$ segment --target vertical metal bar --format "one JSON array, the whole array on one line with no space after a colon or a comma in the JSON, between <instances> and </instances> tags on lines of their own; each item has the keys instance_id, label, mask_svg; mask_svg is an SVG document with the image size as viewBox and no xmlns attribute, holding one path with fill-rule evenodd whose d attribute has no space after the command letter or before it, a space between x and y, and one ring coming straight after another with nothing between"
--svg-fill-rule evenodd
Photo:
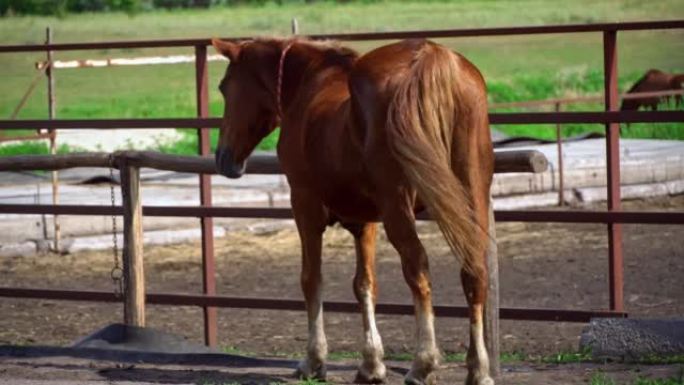
<instances>
[{"instance_id":1,"label":"vertical metal bar","mask_svg":"<svg viewBox=\"0 0 684 385\"><path fill-rule=\"evenodd\" d=\"M558 159L558 164L559 186L559 198L558 205L563 207L564 203L564 178L563 163L562 144L562 140L561 125L559 122L556 126L557 147ZM561 109L561 105L558 101L555 105L555 111L557 114Z\"/></svg>"},{"instance_id":2,"label":"vertical metal bar","mask_svg":"<svg viewBox=\"0 0 684 385\"><path fill-rule=\"evenodd\" d=\"M490 363L490 373L492 377L497 377L500 372L500 345L499 322L499 309L500 305L499 292L498 248L496 240L496 232L493 205L493 200L490 194L489 205L489 220L488 225L489 243L487 253L488 284L487 301L484 320L485 343L489 355Z\"/></svg>"},{"instance_id":3,"label":"vertical metal bar","mask_svg":"<svg viewBox=\"0 0 684 385\"><path fill-rule=\"evenodd\" d=\"M208 295L216 294L213 228L213 217L201 218L202 248L203 282L203 292ZM209 113L207 51L206 46L195 46L196 64L196 83L197 117L207 117ZM217 318L216 307L204 307L204 331L205 343L209 346L215 346L217 342ZM210 175L200 174L199 178L200 190L200 205L209 208L212 204ZM210 143L209 128L202 128L198 130L199 155L210 155Z\"/></svg>"},{"instance_id":4,"label":"vertical metal bar","mask_svg":"<svg viewBox=\"0 0 684 385\"><path fill-rule=\"evenodd\" d=\"M53 51L47 50L47 63L46 73L48 82L48 114L50 120L55 119L56 115L56 100L54 92L55 88L55 79L52 65L53 61ZM56 169L51 172L52 194L52 201L53 205L59 205L59 195L58 172ZM53 247L55 252L59 252L61 248L60 242L61 230L58 216L54 214L53 219L54 232ZM50 154L56 155L56 131L53 129L49 129L49 146ZM46 28L46 44L52 44L52 31L50 27Z\"/></svg>"},{"instance_id":5,"label":"vertical metal bar","mask_svg":"<svg viewBox=\"0 0 684 385\"><path fill-rule=\"evenodd\" d=\"M623 312L623 266L622 243L622 224L608 224L609 257L610 310ZM606 126L606 141L608 204L608 211L620 211L621 202L620 187L619 124L611 123ZM604 57L604 73L605 111L614 111L618 110L618 95L617 78L618 74L617 37L617 31L604 31L603 37Z\"/></svg>"}]
</instances>

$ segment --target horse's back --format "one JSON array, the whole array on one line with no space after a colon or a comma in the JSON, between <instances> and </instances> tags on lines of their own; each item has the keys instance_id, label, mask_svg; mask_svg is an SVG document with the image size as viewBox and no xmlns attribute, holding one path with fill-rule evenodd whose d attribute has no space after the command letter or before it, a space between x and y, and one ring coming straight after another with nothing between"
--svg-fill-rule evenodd
<instances>
[{"instance_id":1,"label":"horse's back","mask_svg":"<svg viewBox=\"0 0 684 385\"><path fill-rule=\"evenodd\" d=\"M426 56L435 60L452 60L458 72L457 76L459 84L454 85L461 89L468 88L468 92L461 92L455 97L462 98L476 97L480 103L486 96L486 88L484 80L477 67L461 55L441 45L425 39L408 39L374 49L359 58L354 64L349 79L349 85L353 108L363 115L369 112L358 110L377 109L379 113L376 123L383 124L387 107L396 93L399 86L410 76L421 76L415 71L415 65L418 61L418 56ZM476 100L469 100L465 103L472 103Z\"/></svg>"},{"instance_id":2,"label":"horse's back","mask_svg":"<svg viewBox=\"0 0 684 385\"><path fill-rule=\"evenodd\" d=\"M452 84L436 84L426 91L431 93L450 92L454 101L455 112L459 117L459 127L454 127L454 136L480 137L486 142L489 137L489 130L487 112L486 87L483 77L475 65L459 54L439 44L423 39L409 39L377 48L360 57L355 63L350 74L349 83L351 102L351 110L355 123L360 126L365 135L365 145L368 150L384 151L389 106L407 83L413 81L424 81L429 84L430 79L419 79L436 75L430 74L426 67L439 66L438 72L454 72L449 78Z\"/></svg>"}]
</instances>

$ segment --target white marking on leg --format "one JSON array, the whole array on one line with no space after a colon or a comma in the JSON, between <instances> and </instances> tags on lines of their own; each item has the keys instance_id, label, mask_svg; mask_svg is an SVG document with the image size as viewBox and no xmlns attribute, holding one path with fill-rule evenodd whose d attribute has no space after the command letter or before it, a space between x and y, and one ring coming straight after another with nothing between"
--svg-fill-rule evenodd
<instances>
[{"instance_id":1,"label":"white marking on leg","mask_svg":"<svg viewBox=\"0 0 684 385\"><path fill-rule=\"evenodd\" d=\"M479 385L493 385L494 383L489 374L489 360L484 339L483 322L483 307L480 303L473 305L473 311L475 314L475 322L471 322L470 327L472 350L474 352L474 356L469 353L468 362L469 370L472 370L474 384Z\"/></svg>"},{"instance_id":2,"label":"white marking on leg","mask_svg":"<svg viewBox=\"0 0 684 385\"><path fill-rule=\"evenodd\" d=\"M367 288L362 296L363 323L364 329L364 346L362 351L363 361L359 369L359 375L361 380L374 382L383 381L386 377L386 369L383 363L384 351L382 341L376 325L374 306L371 289Z\"/></svg>"},{"instance_id":3,"label":"white marking on leg","mask_svg":"<svg viewBox=\"0 0 684 385\"><path fill-rule=\"evenodd\" d=\"M417 337L417 351L410 371L407 375L407 379L416 379L421 383L427 380L429 375L438 367L440 359L440 354L436 345L434 327L434 317L431 306L426 309L419 303L416 307Z\"/></svg>"},{"instance_id":4,"label":"white marking on leg","mask_svg":"<svg viewBox=\"0 0 684 385\"><path fill-rule=\"evenodd\" d=\"M319 285L313 306L314 308L309 311L309 333L308 354L310 359L318 363L324 363L327 356L328 350L324 327L321 289Z\"/></svg>"},{"instance_id":5,"label":"white marking on leg","mask_svg":"<svg viewBox=\"0 0 684 385\"><path fill-rule=\"evenodd\" d=\"M328 352L327 342L324 329L321 288L319 285L315 297L310 303L310 307L307 312L308 318L308 336L307 357L299 363L298 369L298 373L301 377L308 378L317 378L324 379L326 374L325 371L325 363Z\"/></svg>"}]
</instances>

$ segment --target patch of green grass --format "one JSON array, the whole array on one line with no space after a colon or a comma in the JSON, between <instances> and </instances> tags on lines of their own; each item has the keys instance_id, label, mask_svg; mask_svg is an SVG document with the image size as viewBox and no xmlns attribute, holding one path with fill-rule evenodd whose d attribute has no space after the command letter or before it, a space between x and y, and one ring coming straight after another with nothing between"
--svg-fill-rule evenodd
<instances>
[{"instance_id":1,"label":"patch of green grass","mask_svg":"<svg viewBox=\"0 0 684 385\"><path fill-rule=\"evenodd\" d=\"M587 349L577 352L560 352L556 354L544 357L541 358L541 361L545 363L565 364L569 363L586 362L593 360L592 359L591 351Z\"/></svg>"},{"instance_id":2,"label":"patch of green grass","mask_svg":"<svg viewBox=\"0 0 684 385\"><path fill-rule=\"evenodd\" d=\"M333 361L346 360L357 360L362 358L362 356L360 352L356 351L333 351L328 354L328 359Z\"/></svg>"},{"instance_id":3,"label":"patch of green grass","mask_svg":"<svg viewBox=\"0 0 684 385\"><path fill-rule=\"evenodd\" d=\"M0 147L0 156L8 156L29 154L44 155L49 154L49 148L47 143L43 141L24 141L19 143L6 144ZM63 154L81 151L81 149L77 147L62 144L57 147L57 154Z\"/></svg>"},{"instance_id":4,"label":"patch of green grass","mask_svg":"<svg viewBox=\"0 0 684 385\"><path fill-rule=\"evenodd\" d=\"M500 355L501 362L520 362L524 361L535 362L556 363L560 364L564 363L585 362L593 361L592 360L589 352L580 353L564 352L549 356L539 357L526 355L518 352L505 352ZM345 360L355 360L363 358L358 351L336 351L329 353L328 359L332 361ZM403 352L392 352L385 355L385 360L398 361L411 361L414 357L413 353ZM466 352L448 352L443 355L444 362L465 362L466 356ZM661 363L665 363L665 357L660 357ZM300 356L294 355L286 355L290 357ZM656 358L655 356L652 361L655 362Z\"/></svg>"},{"instance_id":5,"label":"patch of green grass","mask_svg":"<svg viewBox=\"0 0 684 385\"><path fill-rule=\"evenodd\" d=\"M550 73L533 75L525 74L513 77L504 81L492 80L488 82L490 104L511 102L573 97L580 95L602 95L603 89L603 76L601 71L597 70L572 72L556 75ZM636 123L628 125L622 125L622 138L632 138L673 139L684 140L684 123ZM498 130L510 136L525 136L549 140L556 140L556 125L521 124L519 125L492 125ZM606 128L602 125L590 124L566 124L561 126L561 137L570 137L591 132L604 133ZM570 112L587 111L600 111L604 108L601 102L586 103L577 104L564 104L561 110ZM643 75L639 72L633 72L621 76L619 80L620 89L625 90ZM499 112L523 112L531 110L519 108L502 108L494 111ZM673 103L661 103L660 108L666 110L676 108ZM553 110L553 105L549 105L539 110L548 111ZM677 69L672 72L682 72L682 69Z\"/></svg>"},{"instance_id":6,"label":"patch of green grass","mask_svg":"<svg viewBox=\"0 0 684 385\"><path fill-rule=\"evenodd\" d=\"M197 130L193 129L180 129L177 131L183 135L181 139L171 143L161 143L154 149L163 153L182 155L196 155L198 152L198 141ZM262 140L256 148L258 150L274 150L277 144L279 133L279 129L277 129ZM211 152L215 151L217 146L219 133L218 129L214 129L210 131L210 140Z\"/></svg>"},{"instance_id":7,"label":"patch of green grass","mask_svg":"<svg viewBox=\"0 0 684 385\"><path fill-rule=\"evenodd\" d=\"M327 382L318 380L316 379L305 379L307 380L303 380L297 383L297 385L323 385L328 384Z\"/></svg>"},{"instance_id":8,"label":"patch of green grass","mask_svg":"<svg viewBox=\"0 0 684 385\"><path fill-rule=\"evenodd\" d=\"M526 360L527 358L524 354L516 352L505 352L500 354L500 362L505 363L518 362Z\"/></svg>"},{"instance_id":9,"label":"patch of green grass","mask_svg":"<svg viewBox=\"0 0 684 385\"><path fill-rule=\"evenodd\" d=\"M666 355L668 356L651 355L639 358L636 362L641 364L652 365L659 365L680 364L684 364L684 354L677 355Z\"/></svg>"},{"instance_id":10,"label":"patch of green grass","mask_svg":"<svg viewBox=\"0 0 684 385\"><path fill-rule=\"evenodd\" d=\"M465 352L462 352L458 353L446 353L444 356L444 361L449 363L456 362L465 362L466 357L466 353Z\"/></svg>"},{"instance_id":11,"label":"patch of green grass","mask_svg":"<svg viewBox=\"0 0 684 385\"><path fill-rule=\"evenodd\" d=\"M122 13L68 15L63 18L30 16L1 18L0 27L0 45L42 43L45 26L53 27L56 42L184 38L224 36L289 35L290 19L296 16L303 34L486 27L670 19L684 19L684 9L678 0L643 2L628 0L578 0L570 2L529 0L405 1L342 2L285 2L281 6L269 1L262 6L245 6L148 12L132 16ZM531 100L599 93L603 86L601 34L585 33L581 34L460 38L436 40L462 53L479 67L487 80L492 102ZM194 66L190 64L72 69L56 70L57 118L105 118L192 117L196 115ZM684 41L679 30L620 32L618 39L620 86L621 91L651 67L669 71L681 71L684 60ZM3 71L0 75L0 117L7 119L35 75L34 62L44 59L44 53L0 54ZM192 47L111 50L61 51L54 53L57 60L93 58L127 57L193 53ZM624 128L625 136L684 139L684 124L636 124ZM210 62L209 67L210 112L212 116L221 116L224 102L216 88L225 70L225 62ZM38 119L47 117L46 87L40 85L19 115L19 119ZM508 134L553 139L556 127L550 125L503 125L496 127ZM162 147L162 151L183 154L196 154L195 140L190 134L179 143ZM567 136L589 131L604 131L600 125L563 125L563 133ZM385 43L381 42L349 42L351 46L363 52ZM274 149L277 134L272 134L260 145L260 149ZM600 110L600 104L574 105L567 110Z\"/></svg>"},{"instance_id":12,"label":"patch of green grass","mask_svg":"<svg viewBox=\"0 0 684 385\"><path fill-rule=\"evenodd\" d=\"M678 377L662 378L648 378L640 376L628 383L623 383L626 385L630 384L633 385L684 385L684 373L680 370ZM613 379L601 371L594 372L590 379L590 385L617 385L614 379Z\"/></svg>"}]
</instances>

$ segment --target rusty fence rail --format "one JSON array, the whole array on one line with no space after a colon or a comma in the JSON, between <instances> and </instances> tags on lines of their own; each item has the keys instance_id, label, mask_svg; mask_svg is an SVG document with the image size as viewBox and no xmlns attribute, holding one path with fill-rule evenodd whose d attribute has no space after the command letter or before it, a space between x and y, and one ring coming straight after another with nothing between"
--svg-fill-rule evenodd
<instances>
[{"instance_id":1,"label":"rusty fence rail","mask_svg":"<svg viewBox=\"0 0 684 385\"><path fill-rule=\"evenodd\" d=\"M509 102L505 102L489 103L489 109L522 108L532 108L546 106L551 106L582 103L595 103L604 101L604 95L588 95L586 96L568 98L554 98L539 100L533 100ZM643 92L631 93L624 93L619 95L620 99L624 100L644 98L657 98L684 95L684 90L668 90L666 91Z\"/></svg>"},{"instance_id":2,"label":"rusty fence rail","mask_svg":"<svg viewBox=\"0 0 684 385\"><path fill-rule=\"evenodd\" d=\"M666 30L684 28L684 20L667 20L665 21L647 21L633 22L559 25L527 26L488 28L404 31L359 33L320 34L302 35L309 38L319 40L364 41L371 41L392 40L414 38L452 38L498 36L548 34L591 33L600 33L622 31ZM206 46L211 45L211 39L207 38L197 39L178 39L100 42L84 43L66 43L45 45L41 44L15 45L0 46L0 53L39 52L48 50L57 51L90 50L115 49L187 47ZM244 40L252 38L246 35L245 37L226 37L225 40Z\"/></svg>"},{"instance_id":3,"label":"rusty fence rail","mask_svg":"<svg viewBox=\"0 0 684 385\"><path fill-rule=\"evenodd\" d=\"M617 112L618 93L617 84L617 34L621 31L667 30L684 28L684 20L665 21L520 27L344 34L310 35L311 39L335 39L349 41L374 40L390 40L408 38L450 38L519 35L585 33L599 33L603 35L604 85L604 112L494 113L489 115L492 124L546 124L585 123L605 124L606 129L608 210L600 212L520 211L502 211L496 213L496 220L525 221L603 223L607 225L609 245L609 281L610 303L606 311L590 311L547 309L500 309L500 317L517 319L573 321L586 322L591 316L626 316L623 310L623 288L621 223L684 223L684 215L680 213L638 212L622 212L620 206L619 123L646 122L684 122L684 112L676 111L652 112ZM57 129L82 128L149 128L190 127L198 129L199 155L209 155L209 127L218 127L221 120L208 117L207 47L211 39L185 39L177 40L120 41L112 42L20 45L0 46L0 53L40 52L168 47L194 47L197 119L120 119L98 120L0 120L0 130L39 127ZM148 294L149 303L198 305L204 308L205 341L211 345L216 344L216 318L215 307L224 306L301 309L303 304L298 301L280 302L263 299L229 298L215 295L212 229L211 216L250 216L276 218L286 218L291 215L287 209L227 208L211 207L211 193L207 169L200 175L201 207L143 207L143 215L167 215L200 217L202 225L203 295L180 295ZM0 205L0 213L47 213L85 215L122 214L123 209L100 206L30 205ZM113 293L56 291L12 288L1 288L0 295L17 297L111 301ZM392 313L412 310L401 305L382 305L378 310ZM463 315L463 310L450 310L437 307L437 315ZM342 311L352 305L327 305Z\"/></svg>"}]
</instances>

